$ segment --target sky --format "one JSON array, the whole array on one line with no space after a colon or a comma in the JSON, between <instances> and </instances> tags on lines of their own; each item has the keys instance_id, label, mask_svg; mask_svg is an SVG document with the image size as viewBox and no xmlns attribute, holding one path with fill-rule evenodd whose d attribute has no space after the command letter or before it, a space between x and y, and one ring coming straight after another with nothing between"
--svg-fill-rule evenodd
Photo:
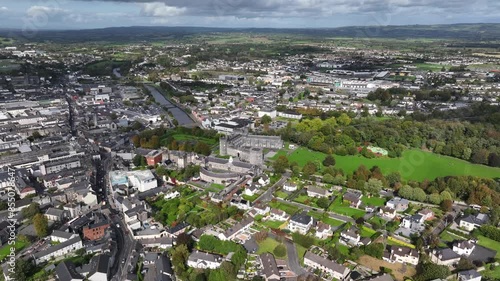
<instances>
[{"instance_id":1,"label":"sky","mask_svg":"<svg viewBox=\"0 0 500 281\"><path fill-rule=\"evenodd\" d=\"M500 0L494 0L155 0L0 0L0 28L32 29L84 29L123 26L194 26L217 27L260 27L283 28L315 28L347 26L372 26L422 24L479 23L500 23Z\"/></svg>"}]
</instances>

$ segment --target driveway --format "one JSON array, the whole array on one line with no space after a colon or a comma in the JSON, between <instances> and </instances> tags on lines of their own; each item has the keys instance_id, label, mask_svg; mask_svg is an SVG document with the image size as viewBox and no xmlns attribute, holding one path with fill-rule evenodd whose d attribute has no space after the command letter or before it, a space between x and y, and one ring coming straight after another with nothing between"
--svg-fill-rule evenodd
<instances>
[{"instance_id":1,"label":"driveway","mask_svg":"<svg viewBox=\"0 0 500 281\"><path fill-rule=\"evenodd\" d=\"M296 275L300 275L308 272L300 265L300 264L295 244L287 240L285 240L285 242L287 249L288 261L289 269L295 273Z\"/></svg>"}]
</instances>

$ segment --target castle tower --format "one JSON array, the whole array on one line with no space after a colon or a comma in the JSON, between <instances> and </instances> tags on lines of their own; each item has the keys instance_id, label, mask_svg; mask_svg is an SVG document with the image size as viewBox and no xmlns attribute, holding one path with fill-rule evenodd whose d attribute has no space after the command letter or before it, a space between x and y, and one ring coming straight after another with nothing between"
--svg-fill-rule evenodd
<instances>
[{"instance_id":1,"label":"castle tower","mask_svg":"<svg viewBox=\"0 0 500 281\"><path fill-rule=\"evenodd\" d=\"M249 152L249 159L248 161L252 164L257 165L261 165L264 163L263 156L263 150L260 148L252 148Z\"/></svg>"},{"instance_id":2,"label":"castle tower","mask_svg":"<svg viewBox=\"0 0 500 281\"><path fill-rule=\"evenodd\" d=\"M222 156L226 156L227 154L227 137L224 135L220 137L219 142L219 154Z\"/></svg>"}]
</instances>

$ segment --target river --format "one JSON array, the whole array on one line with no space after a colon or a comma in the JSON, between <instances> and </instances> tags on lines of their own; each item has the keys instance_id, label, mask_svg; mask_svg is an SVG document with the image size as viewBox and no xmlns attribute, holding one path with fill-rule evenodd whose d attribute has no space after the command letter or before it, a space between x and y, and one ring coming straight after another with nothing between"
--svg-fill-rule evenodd
<instances>
[{"instance_id":1,"label":"river","mask_svg":"<svg viewBox=\"0 0 500 281\"><path fill-rule=\"evenodd\" d=\"M150 92L157 102L162 106L163 106L167 107L169 112L171 112L174 118L178 121L180 127L181 126L191 127L195 125L195 122L190 118L188 114L165 98L157 89L149 85L145 85L145 86Z\"/></svg>"}]
</instances>

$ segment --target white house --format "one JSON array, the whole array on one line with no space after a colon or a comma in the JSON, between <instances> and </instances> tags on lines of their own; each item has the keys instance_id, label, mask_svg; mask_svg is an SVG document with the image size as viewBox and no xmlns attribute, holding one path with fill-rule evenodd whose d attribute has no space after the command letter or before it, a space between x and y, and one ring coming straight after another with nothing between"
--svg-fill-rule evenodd
<instances>
[{"instance_id":1,"label":"white house","mask_svg":"<svg viewBox=\"0 0 500 281\"><path fill-rule=\"evenodd\" d=\"M157 187L158 185L156 178L154 176L150 170L141 170L139 171L133 171L129 172L129 177L128 175L129 180L133 186L137 188L139 192L144 192Z\"/></svg>"},{"instance_id":2,"label":"white house","mask_svg":"<svg viewBox=\"0 0 500 281\"><path fill-rule=\"evenodd\" d=\"M36 265L49 260L52 258L60 257L73 252L79 249L83 248L82 239L78 236L73 238L59 244L50 247L42 251L37 252L33 255Z\"/></svg>"},{"instance_id":3,"label":"white house","mask_svg":"<svg viewBox=\"0 0 500 281\"><path fill-rule=\"evenodd\" d=\"M248 217L244 219L240 222L231 227L225 231L225 232L218 235L218 238L222 240L230 240L234 238L239 234L244 231L248 230L253 224L254 222L253 218Z\"/></svg>"},{"instance_id":4,"label":"white house","mask_svg":"<svg viewBox=\"0 0 500 281\"><path fill-rule=\"evenodd\" d=\"M464 229L468 231L471 231L483 225L488 222L489 218L486 214L480 214L482 213L478 214L476 215L478 216L470 215L460 219L459 226Z\"/></svg>"},{"instance_id":5,"label":"white house","mask_svg":"<svg viewBox=\"0 0 500 281\"><path fill-rule=\"evenodd\" d=\"M354 227L351 227L351 228L344 230L340 233L341 238L347 243L349 244L356 245L360 242L361 238L361 237L358 230Z\"/></svg>"},{"instance_id":6,"label":"white house","mask_svg":"<svg viewBox=\"0 0 500 281\"><path fill-rule=\"evenodd\" d=\"M257 192L258 190L255 185L250 185L250 186L245 188L244 193L245 195L250 196L254 196Z\"/></svg>"},{"instance_id":7,"label":"white house","mask_svg":"<svg viewBox=\"0 0 500 281\"><path fill-rule=\"evenodd\" d=\"M315 236L319 239L327 239L327 238L332 236L333 235L333 231L331 225L323 223L324 222L318 222L316 226L316 231Z\"/></svg>"},{"instance_id":8,"label":"white house","mask_svg":"<svg viewBox=\"0 0 500 281\"><path fill-rule=\"evenodd\" d=\"M297 184L296 184L292 182L286 182L283 186L283 188L285 191L292 192L297 190Z\"/></svg>"},{"instance_id":9,"label":"white house","mask_svg":"<svg viewBox=\"0 0 500 281\"><path fill-rule=\"evenodd\" d=\"M173 191L175 192L170 192L165 194L164 197L165 200L168 200L176 198L180 196L180 193L177 191Z\"/></svg>"},{"instance_id":10,"label":"white house","mask_svg":"<svg viewBox=\"0 0 500 281\"><path fill-rule=\"evenodd\" d=\"M381 216L386 218L393 219L396 217L396 210L390 207L385 206L381 208L380 209L379 211Z\"/></svg>"},{"instance_id":11,"label":"white house","mask_svg":"<svg viewBox=\"0 0 500 281\"><path fill-rule=\"evenodd\" d=\"M259 179L258 181L259 185L264 186L268 185L269 183L270 185L270 178L265 174L263 174Z\"/></svg>"},{"instance_id":12,"label":"white house","mask_svg":"<svg viewBox=\"0 0 500 281\"><path fill-rule=\"evenodd\" d=\"M203 252L196 251L191 253L188 259L187 264L189 267L201 269L208 269L206 268L214 269L219 268L222 262L222 256L212 254Z\"/></svg>"},{"instance_id":13,"label":"white house","mask_svg":"<svg viewBox=\"0 0 500 281\"><path fill-rule=\"evenodd\" d=\"M461 256L454 252L452 249L448 248L444 248L442 249L435 249L430 252L429 255L431 261L439 265L443 265L450 266L454 265L458 263L461 257Z\"/></svg>"},{"instance_id":14,"label":"white house","mask_svg":"<svg viewBox=\"0 0 500 281\"><path fill-rule=\"evenodd\" d=\"M305 234L309 231L313 224L313 218L305 213L301 213L293 215L290 220L288 225L288 229L292 232L297 232L301 234Z\"/></svg>"},{"instance_id":15,"label":"white house","mask_svg":"<svg viewBox=\"0 0 500 281\"><path fill-rule=\"evenodd\" d=\"M46 218L51 221L62 221L66 216L66 211L64 210L53 208L49 208L44 215L45 215Z\"/></svg>"},{"instance_id":16,"label":"white house","mask_svg":"<svg viewBox=\"0 0 500 281\"><path fill-rule=\"evenodd\" d=\"M91 281L107 281L108 279L107 277L109 270L110 265L109 264L110 256L106 254L102 254L92 257L92 258L90 262L90 270L88 276L88 280Z\"/></svg>"},{"instance_id":17,"label":"white house","mask_svg":"<svg viewBox=\"0 0 500 281\"><path fill-rule=\"evenodd\" d=\"M256 205L252 208L257 212L258 215L263 215L263 216L269 213L270 211L270 207L266 205L264 205L258 204L260 205Z\"/></svg>"},{"instance_id":18,"label":"white house","mask_svg":"<svg viewBox=\"0 0 500 281\"><path fill-rule=\"evenodd\" d=\"M417 265L419 261L419 254L417 250L408 247L396 246L391 246L389 250L384 252L383 259L387 261L392 263L395 262L409 264L413 265Z\"/></svg>"},{"instance_id":19,"label":"white house","mask_svg":"<svg viewBox=\"0 0 500 281\"><path fill-rule=\"evenodd\" d=\"M397 212L401 212L406 210L407 209L409 205L409 201L405 199L403 199L399 197L395 197L387 202L386 201L386 206L396 210Z\"/></svg>"},{"instance_id":20,"label":"white house","mask_svg":"<svg viewBox=\"0 0 500 281\"><path fill-rule=\"evenodd\" d=\"M475 247L475 245L473 242L469 241L457 241L453 243L453 246L452 250L456 253L461 256L465 256L467 257L471 254Z\"/></svg>"},{"instance_id":21,"label":"white house","mask_svg":"<svg viewBox=\"0 0 500 281\"><path fill-rule=\"evenodd\" d=\"M288 220L290 216L285 212L281 210L272 208L269 215L269 219L272 220L280 221L284 221Z\"/></svg>"},{"instance_id":22,"label":"white house","mask_svg":"<svg viewBox=\"0 0 500 281\"><path fill-rule=\"evenodd\" d=\"M57 242L61 243L69 240L78 236L78 234L71 233L58 230L54 230L50 236L51 241L53 242Z\"/></svg>"},{"instance_id":23,"label":"white house","mask_svg":"<svg viewBox=\"0 0 500 281\"><path fill-rule=\"evenodd\" d=\"M350 272L350 269L331 260L327 259L308 251L304 257L304 265L327 273L334 278L342 281L346 279Z\"/></svg>"},{"instance_id":24,"label":"white house","mask_svg":"<svg viewBox=\"0 0 500 281\"><path fill-rule=\"evenodd\" d=\"M327 197L330 195L329 191L325 189L313 186L308 186L306 187L307 191L307 195L310 197L316 198Z\"/></svg>"}]
</instances>

